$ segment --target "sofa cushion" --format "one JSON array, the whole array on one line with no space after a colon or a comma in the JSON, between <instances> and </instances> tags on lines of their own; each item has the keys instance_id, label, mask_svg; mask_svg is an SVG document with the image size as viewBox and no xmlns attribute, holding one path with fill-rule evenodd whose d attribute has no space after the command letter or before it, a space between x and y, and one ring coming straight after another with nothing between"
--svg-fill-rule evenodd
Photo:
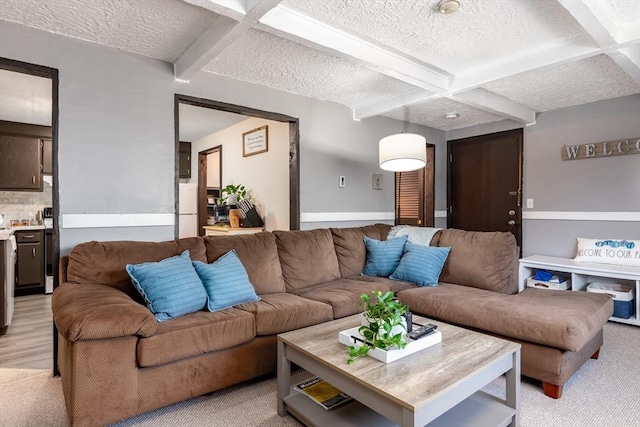
<instances>
[{"instance_id":1,"label":"sofa cushion","mask_svg":"<svg viewBox=\"0 0 640 427\"><path fill-rule=\"evenodd\" d=\"M612 314L613 308L610 298L593 298L587 292L579 292L544 290L530 288L518 294L510 295L469 287L446 283L442 283L437 288L418 288L400 291L398 296L402 303L407 304L413 312L463 326L485 331L507 337L576 352L599 332Z\"/></svg>"},{"instance_id":2,"label":"sofa cushion","mask_svg":"<svg viewBox=\"0 0 640 427\"><path fill-rule=\"evenodd\" d=\"M233 249L246 269L249 279L258 295L281 292L286 291L279 259L275 235L268 232L255 233L257 234L228 236L208 236L203 239L206 249L206 256L209 263L213 262L221 256Z\"/></svg>"},{"instance_id":3,"label":"sofa cushion","mask_svg":"<svg viewBox=\"0 0 640 427\"><path fill-rule=\"evenodd\" d=\"M426 246L409 242L407 242L404 249L404 253L398 266L390 277L390 279L404 281L414 283L420 286L437 286L442 269L451 248Z\"/></svg>"},{"instance_id":4,"label":"sofa cushion","mask_svg":"<svg viewBox=\"0 0 640 427\"><path fill-rule=\"evenodd\" d=\"M295 291L303 288L337 279L341 276L331 233L327 228L301 231L274 231L283 275L287 291Z\"/></svg>"},{"instance_id":5,"label":"sofa cushion","mask_svg":"<svg viewBox=\"0 0 640 427\"><path fill-rule=\"evenodd\" d=\"M182 253L188 249L191 259L206 262L206 253L203 239L199 237L194 237L156 243L152 242L121 241L99 242L95 241L82 243L75 246L69 254L67 272L67 281L73 283L85 283L104 284L116 287L132 295L137 294L126 269L126 264L137 264L145 262L156 262Z\"/></svg>"},{"instance_id":6,"label":"sofa cushion","mask_svg":"<svg viewBox=\"0 0 640 427\"><path fill-rule=\"evenodd\" d=\"M509 294L515 294L518 290L518 270L519 252L515 238L510 232L473 232L454 229L446 229L441 231L438 247L451 247L451 251L440 277L440 281L479 288Z\"/></svg>"},{"instance_id":7,"label":"sofa cushion","mask_svg":"<svg viewBox=\"0 0 640 427\"><path fill-rule=\"evenodd\" d=\"M399 264L403 254L404 248L408 238L404 236L383 241L375 240L365 236L364 240L367 252L365 266L362 275L367 276L374 276L389 277L395 270Z\"/></svg>"},{"instance_id":8,"label":"sofa cushion","mask_svg":"<svg viewBox=\"0 0 640 427\"><path fill-rule=\"evenodd\" d=\"M276 334L301 328L333 320L333 314L331 306L295 295L288 293L272 293L274 294L263 295L261 301L247 303L238 305L236 308L244 310L253 314L256 320L256 329L257 335L263 336Z\"/></svg>"},{"instance_id":9,"label":"sofa cushion","mask_svg":"<svg viewBox=\"0 0 640 427\"><path fill-rule=\"evenodd\" d=\"M210 264L194 261L193 265L203 284L207 295L207 309L211 312L229 308L238 304L256 301L260 299L256 294L253 286L249 281L247 273L243 265L238 258L234 250L229 251L229 252Z\"/></svg>"},{"instance_id":10,"label":"sofa cushion","mask_svg":"<svg viewBox=\"0 0 640 427\"><path fill-rule=\"evenodd\" d=\"M395 293L405 289L412 289L416 287L417 284L398 280L389 279L391 278L371 276L354 275L346 278L348 279L361 282L377 283L382 284L379 286L385 286Z\"/></svg>"},{"instance_id":11,"label":"sofa cushion","mask_svg":"<svg viewBox=\"0 0 640 427\"><path fill-rule=\"evenodd\" d=\"M252 340L255 336L255 320L253 315L245 311L233 308L212 313L204 311L197 312L164 322L159 324L158 331L154 336L139 339L137 346L137 360L140 367L152 367L205 353L228 348Z\"/></svg>"},{"instance_id":12,"label":"sofa cushion","mask_svg":"<svg viewBox=\"0 0 640 427\"><path fill-rule=\"evenodd\" d=\"M365 264L366 256L366 250L364 242L364 236L378 240L385 240L381 235L381 228L376 225L369 225L364 227L344 228L330 228L339 265L340 273L342 278L362 273Z\"/></svg>"},{"instance_id":13,"label":"sofa cushion","mask_svg":"<svg viewBox=\"0 0 640 427\"><path fill-rule=\"evenodd\" d=\"M384 293L390 290L388 286L381 282L363 281L344 279L338 279L333 281L321 284L295 292L303 297L331 305L334 318L339 318L363 312L362 302L360 296L365 293L369 294L374 290L378 290Z\"/></svg>"},{"instance_id":14,"label":"sofa cushion","mask_svg":"<svg viewBox=\"0 0 640 427\"><path fill-rule=\"evenodd\" d=\"M127 264L126 269L136 288L143 297L147 306L154 314L156 319L160 322L200 310L205 307L207 300L207 294L200 278L193 267L188 251L184 251L181 255L172 257L156 262L148 262L134 265Z\"/></svg>"}]
</instances>

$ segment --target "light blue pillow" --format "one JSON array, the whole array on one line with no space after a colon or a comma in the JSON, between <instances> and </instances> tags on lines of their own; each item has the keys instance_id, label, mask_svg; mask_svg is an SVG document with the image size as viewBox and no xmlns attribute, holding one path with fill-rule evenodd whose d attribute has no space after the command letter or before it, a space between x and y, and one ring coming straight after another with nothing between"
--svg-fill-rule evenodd
<instances>
[{"instance_id":1,"label":"light blue pillow","mask_svg":"<svg viewBox=\"0 0 640 427\"><path fill-rule=\"evenodd\" d=\"M404 253L398 266L390 277L391 279L414 283L420 286L437 286L439 281L439 277L451 249L450 247L438 247L428 246L407 242L404 248Z\"/></svg>"},{"instance_id":2,"label":"light blue pillow","mask_svg":"<svg viewBox=\"0 0 640 427\"><path fill-rule=\"evenodd\" d=\"M364 269L361 275L368 276L376 276L389 277L396 269L402 257L405 244L408 238L407 236L403 236L383 241L376 240L365 236L364 238L367 254Z\"/></svg>"},{"instance_id":3,"label":"light blue pillow","mask_svg":"<svg viewBox=\"0 0 640 427\"><path fill-rule=\"evenodd\" d=\"M147 306L154 314L158 322L163 321L201 310L206 306L207 295L203 285L191 262L188 251L184 251L181 255L172 257L156 262L148 262L134 265L126 264L126 270L131 278L135 287L143 297Z\"/></svg>"},{"instance_id":4,"label":"light blue pillow","mask_svg":"<svg viewBox=\"0 0 640 427\"><path fill-rule=\"evenodd\" d=\"M194 260L193 264L204 285L208 298L207 306L208 310L212 312L221 310L239 304L249 302L259 301L260 299L256 294L253 286L250 282L246 270L236 254L235 250L231 250L217 259L214 263L208 264Z\"/></svg>"}]
</instances>

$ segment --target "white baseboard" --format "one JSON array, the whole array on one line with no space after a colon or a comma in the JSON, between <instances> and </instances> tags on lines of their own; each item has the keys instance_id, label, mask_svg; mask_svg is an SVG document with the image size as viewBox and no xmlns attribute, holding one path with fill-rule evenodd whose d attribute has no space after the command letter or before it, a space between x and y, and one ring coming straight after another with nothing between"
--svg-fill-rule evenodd
<instances>
[{"instance_id":1,"label":"white baseboard","mask_svg":"<svg viewBox=\"0 0 640 427\"><path fill-rule=\"evenodd\" d=\"M359 221L392 221L396 218L394 212L320 212L316 213L300 213L300 222L304 223L313 222L336 222ZM439 210L433 212L436 218L446 218L447 214L446 210L437 211Z\"/></svg>"},{"instance_id":2,"label":"white baseboard","mask_svg":"<svg viewBox=\"0 0 640 427\"><path fill-rule=\"evenodd\" d=\"M523 211L522 216L523 220L559 220L582 221L607 221L630 222L640 222L640 212L576 212L554 211Z\"/></svg>"},{"instance_id":3,"label":"white baseboard","mask_svg":"<svg viewBox=\"0 0 640 427\"><path fill-rule=\"evenodd\" d=\"M97 228L120 227L135 227L158 226L174 226L175 222L175 216L172 212L162 214L62 214L60 218L60 228L64 229L79 228Z\"/></svg>"}]
</instances>

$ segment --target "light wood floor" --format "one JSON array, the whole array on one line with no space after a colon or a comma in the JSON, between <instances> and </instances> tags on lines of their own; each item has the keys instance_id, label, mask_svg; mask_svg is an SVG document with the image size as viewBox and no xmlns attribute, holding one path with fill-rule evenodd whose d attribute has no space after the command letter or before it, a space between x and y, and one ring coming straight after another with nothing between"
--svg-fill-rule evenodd
<instances>
[{"instance_id":1,"label":"light wood floor","mask_svg":"<svg viewBox=\"0 0 640 427\"><path fill-rule=\"evenodd\" d=\"M12 321L5 335L0 336L0 368L44 369L53 367L53 324L51 308L51 295L44 294L15 297L15 307Z\"/></svg>"}]
</instances>

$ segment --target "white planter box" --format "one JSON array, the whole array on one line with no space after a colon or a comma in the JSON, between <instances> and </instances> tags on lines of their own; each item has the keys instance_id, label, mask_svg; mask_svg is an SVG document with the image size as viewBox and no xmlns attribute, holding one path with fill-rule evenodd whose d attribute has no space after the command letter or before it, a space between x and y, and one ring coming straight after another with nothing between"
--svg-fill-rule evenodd
<instances>
[{"instance_id":1,"label":"white planter box","mask_svg":"<svg viewBox=\"0 0 640 427\"><path fill-rule=\"evenodd\" d=\"M376 359L385 363L389 363L439 343L442 341L442 333L436 330L434 333L416 340L411 340L404 349L396 349L384 350L377 348L371 348L367 354ZM354 345L358 346L363 345L362 341L353 340L352 336L364 340L358 331L359 326L343 331L339 332L339 342L347 346Z\"/></svg>"}]
</instances>

